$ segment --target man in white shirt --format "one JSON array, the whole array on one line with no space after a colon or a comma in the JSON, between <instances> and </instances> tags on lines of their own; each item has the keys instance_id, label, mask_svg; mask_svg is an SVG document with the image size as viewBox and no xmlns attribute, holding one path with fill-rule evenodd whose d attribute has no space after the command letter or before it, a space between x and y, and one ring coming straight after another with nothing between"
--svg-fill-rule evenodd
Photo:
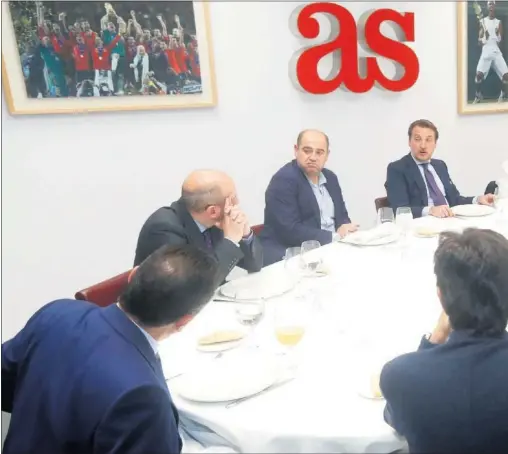
<instances>
[{"instance_id":1,"label":"man in white shirt","mask_svg":"<svg viewBox=\"0 0 508 454\"><path fill-rule=\"evenodd\" d=\"M411 207L414 218L429 215L442 218L454 215L450 207L467 204L475 204L492 205L495 197L491 194L474 197L462 197L451 179L445 161L432 159L439 136L437 128L433 123L427 120L416 120L409 127L408 132L410 153L399 160L389 164L387 170L387 177L385 185L390 206L395 210L400 207Z\"/></svg>"}]
</instances>

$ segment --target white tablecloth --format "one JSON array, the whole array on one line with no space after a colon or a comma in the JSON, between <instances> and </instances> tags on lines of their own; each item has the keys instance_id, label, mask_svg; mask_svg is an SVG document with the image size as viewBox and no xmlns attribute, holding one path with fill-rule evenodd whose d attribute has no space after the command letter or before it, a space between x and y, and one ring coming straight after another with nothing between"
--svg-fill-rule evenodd
<instances>
[{"instance_id":1,"label":"white tablecloth","mask_svg":"<svg viewBox=\"0 0 508 454\"><path fill-rule=\"evenodd\" d=\"M358 395L358 384L386 361L402 353L415 351L422 335L434 327L441 309L437 298L433 265L433 254L437 245L437 238L417 238L410 235L405 249L400 243L378 247L358 247L336 243L320 248L318 252L331 271L327 277L304 279L294 291L308 295L313 309L312 319L298 348L299 366L297 379L289 383L227 410L224 403L204 404L189 401L172 392L173 399L182 416L183 427L205 446L219 445L228 446L240 452L282 452L387 453L404 447L405 443L383 420L384 401L369 400ZM160 350L166 377L188 370L204 361L214 361L214 355L197 352L195 339L206 331L234 325L236 304L212 302L183 331L164 342ZM243 347L245 356L255 347L259 350L273 351L279 348L274 335L273 308L282 300L295 297L294 292L266 302L266 315ZM506 234L506 224L497 214L483 218L449 219L422 218L414 221L414 226L427 225L441 229L461 229L471 226L494 229ZM283 272L283 262L262 270L264 280L277 279L278 274ZM170 391L174 381L169 380Z\"/></svg>"}]
</instances>

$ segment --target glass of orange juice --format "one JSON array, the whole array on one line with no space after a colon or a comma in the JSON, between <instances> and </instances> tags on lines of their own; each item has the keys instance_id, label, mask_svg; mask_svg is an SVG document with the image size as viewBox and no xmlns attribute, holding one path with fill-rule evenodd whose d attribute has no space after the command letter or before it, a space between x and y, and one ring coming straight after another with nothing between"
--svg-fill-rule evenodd
<instances>
[{"instance_id":1,"label":"glass of orange juice","mask_svg":"<svg viewBox=\"0 0 508 454\"><path fill-rule=\"evenodd\" d=\"M279 343L285 347L285 354L290 354L294 359L294 347L300 343L306 331L306 318L305 302L297 299L295 300L278 302L275 311L275 335ZM297 367L293 363L292 368Z\"/></svg>"}]
</instances>

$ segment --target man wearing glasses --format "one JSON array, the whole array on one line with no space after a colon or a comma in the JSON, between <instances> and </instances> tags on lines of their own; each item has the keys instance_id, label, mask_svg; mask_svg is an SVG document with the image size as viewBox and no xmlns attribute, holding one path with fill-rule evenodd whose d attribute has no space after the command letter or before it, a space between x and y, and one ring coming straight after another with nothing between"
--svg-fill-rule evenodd
<instances>
[{"instance_id":1,"label":"man wearing glasses","mask_svg":"<svg viewBox=\"0 0 508 454\"><path fill-rule=\"evenodd\" d=\"M300 246L303 241L316 240L322 245L330 243L335 237L342 237L357 230L358 226L351 223L345 204L337 176L331 171L324 168L329 156L329 139L323 132L315 130L304 130L298 135L297 142L294 147L295 159L278 170L271 180L265 194L264 229L260 236L264 251L264 264L268 265L283 259L286 248Z\"/></svg>"}]
</instances>

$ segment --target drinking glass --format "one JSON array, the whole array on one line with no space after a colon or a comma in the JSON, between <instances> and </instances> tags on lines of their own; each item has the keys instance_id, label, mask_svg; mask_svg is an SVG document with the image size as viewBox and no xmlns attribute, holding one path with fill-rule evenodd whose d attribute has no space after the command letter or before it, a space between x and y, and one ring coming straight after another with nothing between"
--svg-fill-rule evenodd
<instances>
[{"instance_id":1,"label":"drinking glass","mask_svg":"<svg viewBox=\"0 0 508 454\"><path fill-rule=\"evenodd\" d=\"M290 369L296 369L296 364L294 350L295 346L299 344L305 334L308 315L304 301L298 299L293 300L279 301L275 309L275 335L279 343L285 348L284 355L288 357L289 363L288 365Z\"/></svg>"},{"instance_id":2,"label":"drinking glass","mask_svg":"<svg viewBox=\"0 0 508 454\"><path fill-rule=\"evenodd\" d=\"M302 274L303 268L301 253L301 247L290 247L292 248L287 248L285 253L284 260L284 268L290 275L298 277Z\"/></svg>"},{"instance_id":3,"label":"drinking glass","mask_svg":"<svg viewBox=\"0 0 508 454\"><path fill-rule=\"evenodd\" d=\"M378 210L378 213L377 224L380 225L384 223L393 223L394 221L394 213L392 208L388 207L383 207Z\"/></svg>"},{"instance_id":4,"label":"drinking glass","mask_svg":"<svg viewBox=\"0 0 508 454\"><path fill-rule=\"evenodd\" d=\"M301 246L301 255L305 270L310 274L311 274L317 271L322 261L321 259L315 250L321 247L320 241L311 240L309 241L304 241Z\"/></svg>"},{"instance_id":5,"label":"drinking glass","mask_svg":"<svg viewBox=\"0 0 508 454\"><path fill-rule=\"evenodd\" d=\"M412 213L411 208L407 207L398 207L396 213L396 224L401 228L402 232L406 235L410 229L413 221L413 217Z\"/></svg>"}]
</instances>

